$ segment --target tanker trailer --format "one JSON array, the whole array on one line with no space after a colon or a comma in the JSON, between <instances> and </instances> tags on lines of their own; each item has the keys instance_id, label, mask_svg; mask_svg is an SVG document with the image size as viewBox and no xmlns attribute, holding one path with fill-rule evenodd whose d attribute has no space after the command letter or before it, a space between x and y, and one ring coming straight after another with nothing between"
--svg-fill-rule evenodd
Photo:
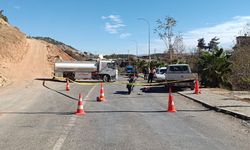
<instances>
[{"instance_id":1,"label":"tanker trailer","mask_svg":"<svg viewBox=\"0 0 250 150\"><path fill-rule=\"evenodd\" d=\"M72 80L91 80L89 79L98 80L103 80L104 82L108 82L112 80L116 80L118 75L116 66L114 61L106 60L99 60L97 61L70 61L56 62L54 68L54 73L55 77L63 77L68 78Z\"/></svg>"}]
</instances>

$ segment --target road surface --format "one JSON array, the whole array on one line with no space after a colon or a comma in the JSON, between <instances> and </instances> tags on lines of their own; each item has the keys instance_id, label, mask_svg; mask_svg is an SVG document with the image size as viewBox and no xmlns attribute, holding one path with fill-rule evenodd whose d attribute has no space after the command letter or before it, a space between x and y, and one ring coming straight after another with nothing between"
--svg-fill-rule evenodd
<instances>
[{"instance_id":1,"label":"road surface","mask_svg":"<svg viewBox=\"0 0 250 150\"><path fill-rule=\"evenodd\" d=\"M5 89L0 92L0 150L24 149L29 150L44 149L59 150L80 149L111 150L119 149L143 150L147 149L162 150L168 149L175 150L191 149L214 150L233 150L238 149L245 150L249 150L250 146L250 127L246 122L221 113L217 113L175 93L173 94L177 113L166 113L168 93L161 87L153 87L149 92L145 93L139 89L143 87L136 87L131 95L127 95L125 85L113 84L104 86L106 102L97 102L95 97L99 96L100 85L94 85L84 86L70 83L70 91L65 91L65 82L56 82L48 80L35 80L23 87L10 88ZM84 104L85 116L77 116L73 114L76 111L79 92L84 94Z\"/></svg>"}]
</instances>

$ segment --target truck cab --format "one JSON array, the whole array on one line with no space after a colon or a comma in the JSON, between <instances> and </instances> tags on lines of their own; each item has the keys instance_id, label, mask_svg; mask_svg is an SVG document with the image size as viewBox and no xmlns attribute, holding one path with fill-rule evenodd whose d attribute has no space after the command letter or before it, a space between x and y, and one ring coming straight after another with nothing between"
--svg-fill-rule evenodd
<instances>
[{"instance_id":1,"label":"truck cab","mask_svg":"<svg viewBox=\"0 0 250 150\"><path fill-rule=\"evenodd\" d=\"M134 67L131 65L127 65L129 66L126 66L125 70L127 74L133 73L134 71Z\"/></svg>"},{"instance_id":2,"label":"truck cab","mask_svg":"<svg viewBox=\"0 0 250 150\"><path fill-rule=\"evenodd\" d=\"M114 61L106 60L100 60L99 63L95 64L97 65L97 70L99 73L98 72L99 78L101 78L104 82L108 82L112 80L116 80L118 76L118 73L116 63Z\"/></svg>"}]
</instances>

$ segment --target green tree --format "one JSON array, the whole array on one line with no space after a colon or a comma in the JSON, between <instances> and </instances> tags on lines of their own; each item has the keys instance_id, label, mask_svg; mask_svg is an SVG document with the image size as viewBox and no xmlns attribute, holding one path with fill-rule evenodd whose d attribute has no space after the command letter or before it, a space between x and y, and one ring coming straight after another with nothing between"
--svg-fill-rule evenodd
<instances>
[{"instance_id":1,"label":"green tree","mask_svg":"<svg viewBox=\"0 0 250 150\"><path fill-rule=\"evenodd\" d=\"M140 72L144 72L143 71L144 68L148 68L148 63L144 60L138 60L136 63L137 70Z\"/></svg>"},{"instance_id":2,"label":"green tree","mask_svg":"<svg viewBox=\"0 0 250 150\"><path fill-rule=\"evenodd\" d=\"M1 17L4 21L8 22L8 18L3 14L4 10L0 10L0 19Z\"/></svg>"},{"instance_id":3,"label":"green tree","mask_svg":"<svg viewBox=\"0 0 250 150\"><path fill-rule=\"evenodd\" d=\"M172 17L166 16L163 21L159 19L156 21L157 25L157 26L154 31L155 31L155 34L156 32L162 41L163 41L169 52L170 61L171 59L172 61L173 52L173 48L172 39L174 35L173 32L173 28L176 24L176 20Z\"/></svg>"},{"instance_id":4,"label":"green tree","mask_svg":"<svg viewBox=\"0 0 250 150\"><path fill-rule=\"evenodd\" d=\"M219 40L219 38L215 37L211 39L211 40L208 44L208 49L209 51L213 49L217 49L220 47L218 46L220 42L218 42Z\"/></svg>"},{"instance_id":5,"label":"green tree","mask_svg":"<svg viewBox=\"0 0 250 150\"><path fill-rule=\"evenodd\" d=\"M229 59L231 55L225 52L224 51L221 47L221 49L218 48L214 48L209 51L203 51L198 61L198 68L201 78L202 84L203 84L208 87L218 87L225 86L231 88L231 84L229 81L229 77L231 70L231 63L229 60Z\"/></svg>"},{"instance_id":6,"label":"green tree","mask_svg":"<svg viewBox=\"0 0 250 150\"><path fill-rule=\"evenodd\" d=\"M199 40L198 38L198 45L197 46L199 55L203 50L205 50L207 48L204 38L200 38Z\"/></svg>"},{"instance_id":7,"label":"green tree","mask_svg":"<svg viewBox=\"0 0 250 150\"><path fill-rule=\"evenodd\" d=\"M233 62L232 65L232 73L230 79L231 77L232 85L234 90L250 90L250 57L249 53L250 51L249 44L245 44L247 45L236 45L236 47L234 47L234 52L233 50L232 56L230 60Z\"/></svg>"}]
</instances>

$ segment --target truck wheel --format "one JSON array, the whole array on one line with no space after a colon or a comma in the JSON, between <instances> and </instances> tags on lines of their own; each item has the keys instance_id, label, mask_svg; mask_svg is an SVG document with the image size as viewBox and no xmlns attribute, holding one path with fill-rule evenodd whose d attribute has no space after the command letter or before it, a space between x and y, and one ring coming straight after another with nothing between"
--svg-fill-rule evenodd
<instances>
[{"instance_id":1,"label":"truck wheel","mask_svg":"<svg viewBox=\"0 0 250 150\"><path fill-rule=\"evenodd\" d=\"M72 72L70 72L68 78L73 81L75 81L75 74Z\"/></svg>"},{"instance_id":2,"label":"truck wheel","mask_svg":"<svg viewBox=\"0 0 250 150\"><path fill-rule=\"evenodd\" d=\"M110 80L110 76L108 75L104 75L103 78L103 82L109 82Z\"/></svg>"},{"instance_id":3,"label":"truck wheel","mask_svg":"<svg viewBox=\"0 0 250 150\"><path fill-rule=\"evenodd\" d=\"M75 73L73 72L64 72L63 75L63 77L68 78L73 81L75 81Z\"/></svg>"}]
</instances>

